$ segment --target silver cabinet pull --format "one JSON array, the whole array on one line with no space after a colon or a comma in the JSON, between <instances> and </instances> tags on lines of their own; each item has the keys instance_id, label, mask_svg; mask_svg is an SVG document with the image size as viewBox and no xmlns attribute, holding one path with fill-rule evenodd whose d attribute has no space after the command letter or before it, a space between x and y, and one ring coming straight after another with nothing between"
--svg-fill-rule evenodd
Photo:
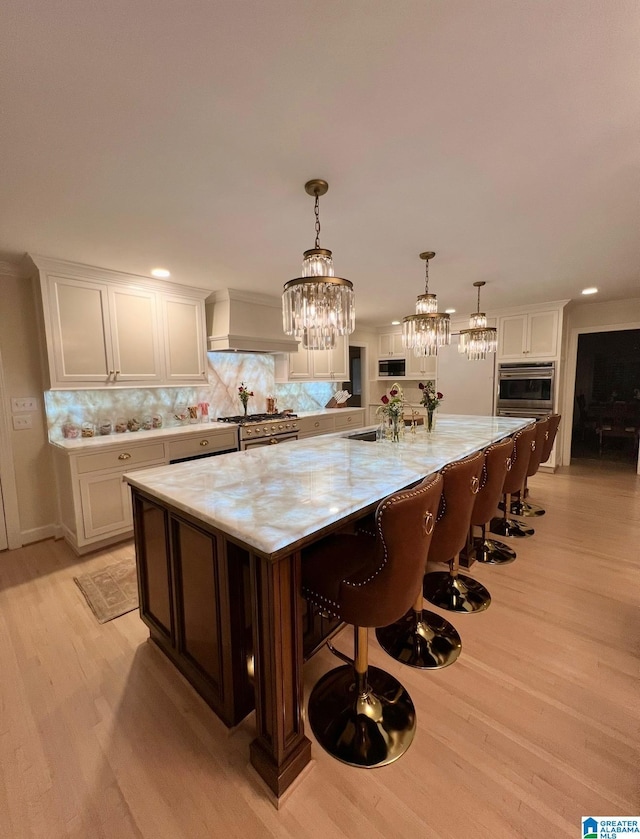
<instances>
[{"instance_id":1,"label":"silver cabinet pull","mask_svg":"<svg viewBox=\"0 0 640 839\"><path fill-rule=\"evenodd\" d=\"M126 452L124 452L117 456L119 460L127 460L131 458L131 454Z\"/></svg>"},{"instance_id":2,"label":"silver cabinet pull","mask_svg":"<svg viewBox=\"0 0 640 839\"><path fill-rule=\"evenodd\" d=\"M203 447L205 447L209 445L209 441L207 440L201 440L200 442L200 446Z\"/></svg>"}]
</instances>

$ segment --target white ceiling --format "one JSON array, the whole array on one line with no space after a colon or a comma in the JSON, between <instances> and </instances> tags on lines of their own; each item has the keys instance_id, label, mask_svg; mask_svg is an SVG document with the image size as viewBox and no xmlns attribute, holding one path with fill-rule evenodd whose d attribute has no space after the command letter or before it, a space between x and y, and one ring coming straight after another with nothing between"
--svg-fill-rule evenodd
<instances>
[{"instance_id":1,"label":"white ceiling","mask_svg":"<svg viewBox=\"0 0 640 839\"><path fill-rule=\"evenodd\" d=\"M336 273L355 282L358 323L383 324L413 311L416 296L424 290L423 249L438 252L430 271L430 290L438 292L441 308L452 306L465 315L475 308L474 280L485 280L484 309L579 297L583 286L599 286L598 301L640 296L640 3L636 0L274 0L4 0L0 18L0 260L17 261L27 251L145 275L156 265L170 268L174 281L213 289L228 287L280 294L284 282L299 275L302 251L314 245L313 201L302 188L308 178L325 178L331 187L320 203L323 246L333 249Z\"/></svg>"}]
</instances>

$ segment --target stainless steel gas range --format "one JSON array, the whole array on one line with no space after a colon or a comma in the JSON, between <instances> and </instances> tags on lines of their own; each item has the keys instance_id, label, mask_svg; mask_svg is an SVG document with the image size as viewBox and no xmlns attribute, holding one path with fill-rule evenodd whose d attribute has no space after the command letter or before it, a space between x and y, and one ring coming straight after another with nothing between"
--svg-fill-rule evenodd
<instances>
[{"instance_id":1,"label":"stainless steel gas range","mask_svg":"<svg viewBox=\"0 0 640 839\"><path fill-rule=\"evenodd\" d=\"M239 450L245 450L259 446L273 445L298 439L298 428L297 415L289 413L279 413L275 414L257 414L220 417L217 421L239 423Z\"/></svg>"}]
</instances>

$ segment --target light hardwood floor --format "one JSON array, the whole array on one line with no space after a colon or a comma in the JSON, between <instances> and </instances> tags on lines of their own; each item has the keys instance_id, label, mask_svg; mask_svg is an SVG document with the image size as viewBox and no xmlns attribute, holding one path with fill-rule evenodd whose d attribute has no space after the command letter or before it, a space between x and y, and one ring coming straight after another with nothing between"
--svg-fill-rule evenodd
<instances>
[{"instance_id":1,"label":"light hardwood floor","mask_svg":"<svg viewBox=\"0 0 640 839\"><path fill-rule=\"evenodd\" d=\"M248 747L254 733L251 715L231 734L150 642L136 612L98 626L71 577L103 566L133 551L131 544L78 560L62 542L49 541L0 554L0 838L189 839L275 837L361 838L418 837L424 839L580 837L580 815L639 815L639 654L640 479L627 469L610 465L597 469L572 466L554 475L538 473L531 482L531 500L547 507L547 515L533 522L536 536L516 542L517 561L502 568L473 566L473 573L492 591L493 603L486 613L452 617L464 640L459 662L440 672L415 671L397 664L382 653L371 633L371 662L396 674L411 692L418 710L419 729L408 753L394 765L373 771L353 769L331 759L314 743L315 762L278 811L272 805L248 768ZM336 660L325 649L305 667L306 692ZM338 643L348 651L351 637L346 632Z\"/></svg>"}]
</instances>

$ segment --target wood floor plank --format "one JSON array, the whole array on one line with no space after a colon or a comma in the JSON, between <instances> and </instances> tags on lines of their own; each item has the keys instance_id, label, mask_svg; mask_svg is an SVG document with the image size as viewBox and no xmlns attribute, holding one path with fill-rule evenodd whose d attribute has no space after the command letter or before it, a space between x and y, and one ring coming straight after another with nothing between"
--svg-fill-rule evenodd
<instances>
[{"instance_id":1,"label":"wood floor plank","mask_svg":"<svg viewBox=\"0 0 640 839\"><path fill-rule=\"evenodd\" d=\"M547 515L529 521L537 532L533 538L515 541L517 562L500 568L474 565L470 571L492 592L491 609L479 615L448 615L463 637L463 652L457 664L438 672L416 671L389 659L371 636L370 662L391 672L409 689L418 710L418 728L412 748L396 764L375 771L358 770L335 761L313 742L314 765L277 811L249 768L248 747L255 733L252 714L230 733L151 642L136 612L99 626L72 579L76 574L94 571L133 553L130 542L78 560L63 542L46 541L0 555L0 836L4 839L257 839L425 837L429 839L461 839L466 836L518 839L579 836L581 814L637 815L640 810L640 620L640 478L615 464L538 473L530 482L531 500L546 507ZM305 693L337 661L324 649L304 667ZM349 651L351 633L345 630L336 643Z\"/></svg>"}]
</instances>

